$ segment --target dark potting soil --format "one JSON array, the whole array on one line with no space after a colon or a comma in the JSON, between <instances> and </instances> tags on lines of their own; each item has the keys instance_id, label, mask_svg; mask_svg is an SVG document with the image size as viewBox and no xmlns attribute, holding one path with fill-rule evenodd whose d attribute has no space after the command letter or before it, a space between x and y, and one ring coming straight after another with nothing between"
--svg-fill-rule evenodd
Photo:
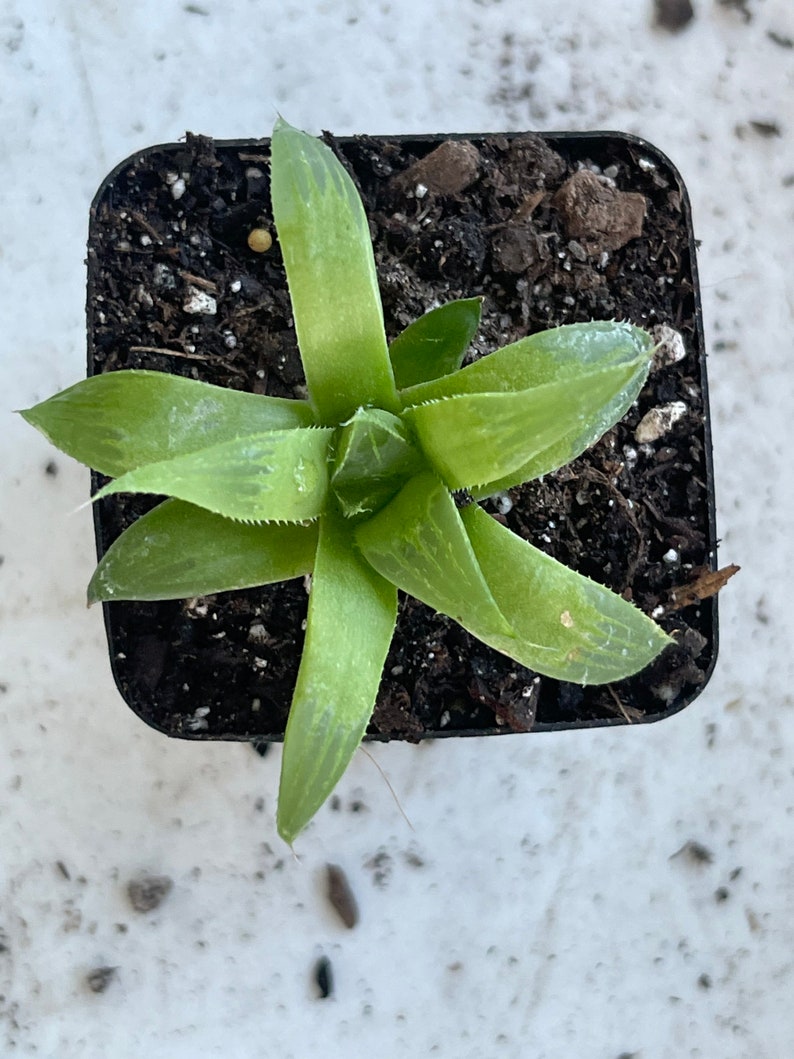
<instances>
[{"instance_id":1,"label":"dark potting soil","mask_svg":"<svg viewBox=\"0 0 794 1059\"><path fill-rule=\"evenodd\" d=\"M370 219L389 339L429 308L452 299L484 295L483 317L469 360L532 332L570 322L618 318L649 328L667 324L683 337L685 358L657 367L628 417L572 465L483 504L496 518L564 563L628 597L675 635L676 643L642 673L618 684L585 688L534 675L411 598L404 598L369 734L377 738L408 738L647 720L676 711L693 698L706 681L716 655L716 600L677 609L672 594L713 566L715 541L708 501L711 471L704 415L702 348L688 202L677 174L654 148L628 137L522 135L450 141L434 154L438 140L328 140L358 184ZM306 396L282 262L270 211L267 141L225 144L189 135L185 144L152 148L122 164L104 184L92 208L89 251L89 373L135 368L167 371L237 389L290 397ZM205 738L281 738L300 657L307 604L306 586L301 581L184 601L105 605L115 679L128 702L147 722L172 735ZM97 505L99 552L155 500L113 496ZM263 254L250 250L247 239L254 227L273 234L273 246ZM676 417L645 415L675 403Z\"/></svg>"}]
</instances>

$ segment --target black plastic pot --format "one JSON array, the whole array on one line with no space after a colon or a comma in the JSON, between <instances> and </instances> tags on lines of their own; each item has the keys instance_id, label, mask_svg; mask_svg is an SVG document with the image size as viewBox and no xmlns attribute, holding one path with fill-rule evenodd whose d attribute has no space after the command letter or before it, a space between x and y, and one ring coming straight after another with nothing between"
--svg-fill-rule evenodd
<instances>
[{"instance_id":1,"label":"black plastic pot","mask_svg":"<svg viewBox=\"0 0 794 1059\"><path fill-rule=\"evenodd\" d=\"M409 601L404 608L369 737L406 739L586 727L661 719L687 706L707 683L717 657L717 597L676 609L674 594L716 564L716 534L705 356L690 205L681 177L664 155L642 139L619 133L447 137L472 144L478 155L477 175L467 188L427 186L409 167L435 150L443 138L333 141L361 184L373 225L389 337L432 304L433 270L440 276L439 300L485 293L484 340L489 349L520 333L581 319L629 316L637 325L671 324L683 337L687 356L654 372L634 411L604 441L560 473L521 492L511 515L540 546L628 595L676 633L677 643L642 674L610 687L582 689L535 676L473 640L452 623ZM191 136L186 143L151 147L122 162L103 182L92 205L88 257L88 375L128 367L173 371L242 388L294 396L302 383L278 247L261 256L248 248L247 235L254 226L270 227L266 140L219 142ZM190 738L280 740L301 643L300 583L195 601L105 604L104 611L113 676L125 700L144 721L169 735ZM647 199L645 233L620 247L599 250L597 238L571 232L552 200L569 177L582 166ZM141 498L111 497L94 506L99 556L128 523L152 505ZM645 447L635 441L637 423L648 411L677 400L687 406L684 418Z\"/></svg>"}]
</instances>

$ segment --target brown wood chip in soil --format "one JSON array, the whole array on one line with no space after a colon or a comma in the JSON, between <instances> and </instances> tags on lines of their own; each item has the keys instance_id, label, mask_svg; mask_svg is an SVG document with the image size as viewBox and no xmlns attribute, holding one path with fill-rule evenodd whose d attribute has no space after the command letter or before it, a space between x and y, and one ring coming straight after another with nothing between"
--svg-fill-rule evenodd
<instances>
[{"instance_id":1,"label":"brown wood chip in soil","mask_svg":"<svg viewBox=\"0 0 794 1059\"><path fill-rule=\"evenodd\" d=\"M469 360L547 327L593 319L626 319L643 326L667 325L681 334L687 356L654 372L634 408L594 447L566 468L510 491L511 510L503 516L491 500L483 506L516 532L562 562L631 599L648 614L665 603L686 572L709 567L708 469L688 215L676 174L650 147L629 140L527 136L472 138L466 190L415 197L414 177L431 166L438 143L360 138L342 143L326 137L361 190L370 222L389 340L431 306L461 297L484 296L483 317ZM92 373L131 368L169 371L237 389L294 398L306 393L278 240L265 255L251 252L246 237L254 226L275 231L267 192L267 143L225 145L191 135L185 143L138 153L108 183L92 208L89 256L89 354ZM418 740L435 734L500 732L544 728L625 721L627 706L642 719L669 713L693 697L706 678L714 656L712 600L685 607L659 620L678 640L646 672L608 688L572 685L536 676L413 599L401 596L398 623L369 732L370 738ZM135 710L158 729L184 737L281 740L303 643L307 596L302 580L206 598L199 615L185 601L110 604L106 609L116 681ZM619 239L551 203L570 180L591 186L596 205L632 204ZM100 502L103 549L155 501L115 495ZM660 442L637 448L632 433L648 410L682 400L687 410ZM185 313L185 291L198 282L216 300L215 313ZM176 200L167 181L173 172L186 173L184 193ZM662 560L672 546L681 554L677 568ZM254 623L265 631L254 643L248 635ZM203 728L193 726L200 708Z\"/></svg>"},{"instance_id":2,"label":"brown wood chip in soil","mask_svg":"<svg viewBox=\"0 0 794 1059\"><path fill-rule=\"evenodd\" d=\"M714 595L721 590L724 586L741 568L735 564L731 564L716 571L706 569L698 571L696 577L685 585L671 589L671 602L668 609L676 610L693 605Z\"/></svg>"}]
</instances>

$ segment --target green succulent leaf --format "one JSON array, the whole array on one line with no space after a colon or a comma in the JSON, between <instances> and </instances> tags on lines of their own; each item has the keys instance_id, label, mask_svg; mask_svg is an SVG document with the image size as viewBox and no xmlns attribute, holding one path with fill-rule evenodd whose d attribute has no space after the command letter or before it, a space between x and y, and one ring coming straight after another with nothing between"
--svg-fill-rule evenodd
<instances>
[{"instance_id":1,"label":"green succulent leaf","mask_svg":"<svg viewBox=\"0 0 794 1059\"><path fill-rule=\"evenodd\" d=\"M332 485L345 515L349 517L377 511L396 494L408 478L423 468L425 462L409 438L406 427L396 416L378 409L359 409L353 417L343 426L338 440Z\"/></svg>"},{"instance_id":2,"label":"green succulent leaf","mask_svg":"<svg viewBox=\"0 0 794 1059\"><path fill-rule=\"evenodd\" d=\"M348 528L337 511L329 511L322 519L309 603L306 638L284 740L277 820L279 833L290 844L332 792L360 743L372 714L383 667L396 623L397 590L363 561L351 543Z\"/></svg>"},{"instance_id":3,"label":"green succulent leaf","mask_svg":"<svg viewBox=\"0 0 794 1059\"><path fill-rule=\"evenodd\" d=\"M582 453L625 415L638 395L646 379L653 350L653 341L647 332L623 322L592 322L564 326L530 336L484 357L451 376L407 389L400 394L405 407L463 394L516 392L546 385L568 386L570 395L590 386L590 380L614 369L613 379L620 378L621 369L626 369L626 382L588 418L576 422L553 443L533 455L507 475L491 474L474 493L479 498L538 477L566 464Z\"/></svg>"},{"instance_id":4,"label":"green succulent leaf","mask_svg":"<svg viewBox=\"0 0 794 1059\"><path fill-rule=\"evenodd\" d=\"M486 628L494 635L510 638L512 630L499 608L483 575L453 500L439 478L431 472L424 472L411 479L391 502L376 515L357 528L356 540L363 556L374 569L401 589L468 628Z\"/></svg>"},{"instance_id":5,"label":"green succulent leaf","mask_svg":"<svg viewBox=\"0 0 794 1059\"><path fill-rule=\"evenodd\" d=\"M20 414L63 452L105 475L117 477L144 464L170 459L212 445L265 431L310 426L314 420L308 403L241 392L159 372L127 370L90 377Z\"/></svg>"},{"instance_id":6,"label":"green succulent leaf","mask_svg":"<svg viewBox=\"0 0 794 1059\"><path fill-rule=\"evenodd\" d=\"M459 369L480 321L482 297L452 301L429 311L412 323L392 341L389 351L396 384L400 389L445 376Z\"/></svg>"},{"instance_id":7,"label":"green succulent leaf","mask_svg":"<svg viewBox=\"0 0 794 1059\"><path fill-rule=\"evenodd\" d=\"M327 493L330 446L334 431L329 428L301 428L292 430L276 430L216 445L168 460L150 464L128 472L99 491L93 499L121 492L161 494L183 500L231 519L255 521L300 521L316 518L323 510Z\"/></svg>"},{"instance_id":8,"label":"green succulent leaf","mask_svg":"<svg viewBox=\"0 0 794 1059\"><path fill-rule=\"evenodd\" d=\"M403 417L412 427L426 455L450 488L476 488L486 495L501 487L503 482L517 484L546 473L549 453L566 448L559 465L569 462L577 453L566 444L572 436L593 442L592 431L601 429L604 409L632 383L639 366L630 363L583 374L577 380L552 382L514 393L478 393L464 394L406 409Z\"/></svg>"},{"instance_id":9,"label":"green succulent leaf","mask_svg":"<svg viewBox=\"0 0 794 1059\"><path fill-rule=\"evenodd\" d=\"M580 375L619 365L650 361L654 342L646 331L624 322L597 321L565 325L531 335L482 357L453 375L411 387L400 393L404 407L465 393L512 392L554 382L577 379Z\"/></svg>"},{"instance_id":10,"label":"green succulent leaf","mask_svg":"<svg viewBox=\"0 0 794 1059\"><path fill-rule=\"evenodd\" d=\"M321 423L335 425L349 418L359 406L373 405L395 413L400 408L387 348L380 297L368 221L355 185L327 145L278 119L272 138L271 194L274 217L286 269L297 335L311 402Z\"/></svg>"},{"instance_id":11,"label":"green succulent leaf","mask_svg":"<svg viewBox=\"0 0 794 1059\"><path fill-rule=\"evenodd\" d=\"M241 524L179 500L167 500L133 523L110 547L95 570L88 587L88 601L181 599L273 583L303 575L312 571L317 542L317 524Z\"/></svg>"},{"instance_id":12,"label":"green succulent leaf","mask_svg":"<svg viewBox=\"0 0 794 1059\"><path fill-rule=\"evenodd\" d=\"M536 672L558 679L583 684L596 684L617 681L640 671L673 640L645 614L610 590L562 565L503 527L477 505L469 505L460 513L481 569L499 607L515 629L515 637L485 636L477 628L470 628L478 637Z\"/></svg>"}]
</instances>

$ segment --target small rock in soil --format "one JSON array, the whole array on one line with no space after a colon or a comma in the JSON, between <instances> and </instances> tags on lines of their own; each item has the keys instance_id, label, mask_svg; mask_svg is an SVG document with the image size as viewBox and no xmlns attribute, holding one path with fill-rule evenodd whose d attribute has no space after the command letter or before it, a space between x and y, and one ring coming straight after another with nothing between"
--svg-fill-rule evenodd
<instances>
[{"instance_id":1,"label":"small rock in soil","mask_svg":"<svg viewBox=\"0 0 794 1059\"><path fill-rule=\"evenodd\" d=\"M492 244L492 256L495 268L508 273L519 274L529 272L531 280L542 271L549 254L544 244L530 224L512 224L495 234Z\"/></svg>"},{"instance_id":2,"label":"small rock in soil","mask_svg":"<svg viewBox=\"0 0 794 1059\"><path fill-rule=\"evenodd\" d=\"M574 174L562 186L550 202L560 213L567 237L578 240L590 255L617 250L641 235L646 211L646 201L644 195L634 192L622 192L603 181L591 171L584 169Z\"/></svg>"},{"instance_id":3,"label":"small rock in soil","mask_svg":"<svg viewBox=\"0 0 794 1059\"><path fill-rule=\"evenodd\" d=\"M551 187L565 175L566 165L562 157L548 145L543 138L531 133L511 139L505 167L508 171L515 170L521 173L522 178L538 188Z\"/></svg>"},{"instance_id":4,"label":"small rock in soil","mask_svg":"<svg viewBox=\"0 0 794 1059\"><path fill-rule=\"evenodd\" d=\"M479 174L481 158L478 151L469 141L447 141L394 178L395 187L414 190L418 187L443 195L457 195L475 182Z\"/></svg>"},{"instance_id":5,"label":"small rock in soil","mask_svg":"<svg viewBox=\"0 0 794 1059\"><path fill-rule=\"evenodd\" d=\"M328 863L326 867L328 900L345 926L349 929L355 927L359 920L359 912L357 902L345 872L337 865Z\"/></svg>"},{"instance_id":6,"label":"small rock in soil","mask_svg":"<svg viewBox=\"0 0 794 1059\"><path fill-rule=\"evenodd\" d=\"M658 406L652 409L642 418L635 431L635 438L638 443L645 444L658 440L670 431L676 423L680 421L687 411L687 405L681 401L675 401L668 404Z\"/></svg>"},{"instance_id":7,"label":"small rock in soil","mask_svg":"<svg viewBox=\"0 0 794 1059\"><path fill-rule=\"evenodd\" d=\"M139 877L128 884L128 895L132 906L136 911L144 913L156 909L172 889L173 883L169 877L144 875Z\"/></svg>"},{"instance_id":8,"label":"small rock in soil","mask_svg":"<svg viewBox=\"0 0 794 1059\"><path fill-rule=\"evenodd\" d=\"M186 295L182 307L185 312L190 314L213 315L217 314L217 303L216 299L206 292L199 289L193 286L188 286Z\"/></svg>"},{"instance_id":9,"label":"small rock in soil","mask_svg":"<svg viewBox=\"0 0 794 1059\"><path fill-rule=\"evenodd\" d=\"M693 20L695 14L691 0L655 0L655 21L657 25L672 32L680 31Z\"/></svg>"},{"instance_id":10,"label":"small rock in soil","mask_svg":"<svg viewBox=\"0 0 794 1059\"><path fill-rule=\"evenodd\" d=\"M117 971L117 967L107 966L103 966L95 969L88 973L85 980L88 987L94 993L103 993L107 988L111 981L116 977Z\"/></svg>"},{"instance_id":11,"label":"small rock in soil","mask_svg":"<svg viewBox=\"0 0 794 1059\"><path fill-rule=\"evenodd\" d=\"M317 961L314 968L314 977L320 999L327 999L333 995L334 988L332 968L330 961L326 956L322 956Z\"/></svg>"},{"instance_id":12,"label":"small rock in soil","mask_svg":"<svg viewBox=\"0 0 794 1059\"><path fill-rule=\"evenodd\" d=\"M686 350L683 338L680 332L665 324L659 324L652 328L650 332L657 346L653 357L652 370L656 370L681 361L686 358Z\"/></svg>"}]
</instances>

